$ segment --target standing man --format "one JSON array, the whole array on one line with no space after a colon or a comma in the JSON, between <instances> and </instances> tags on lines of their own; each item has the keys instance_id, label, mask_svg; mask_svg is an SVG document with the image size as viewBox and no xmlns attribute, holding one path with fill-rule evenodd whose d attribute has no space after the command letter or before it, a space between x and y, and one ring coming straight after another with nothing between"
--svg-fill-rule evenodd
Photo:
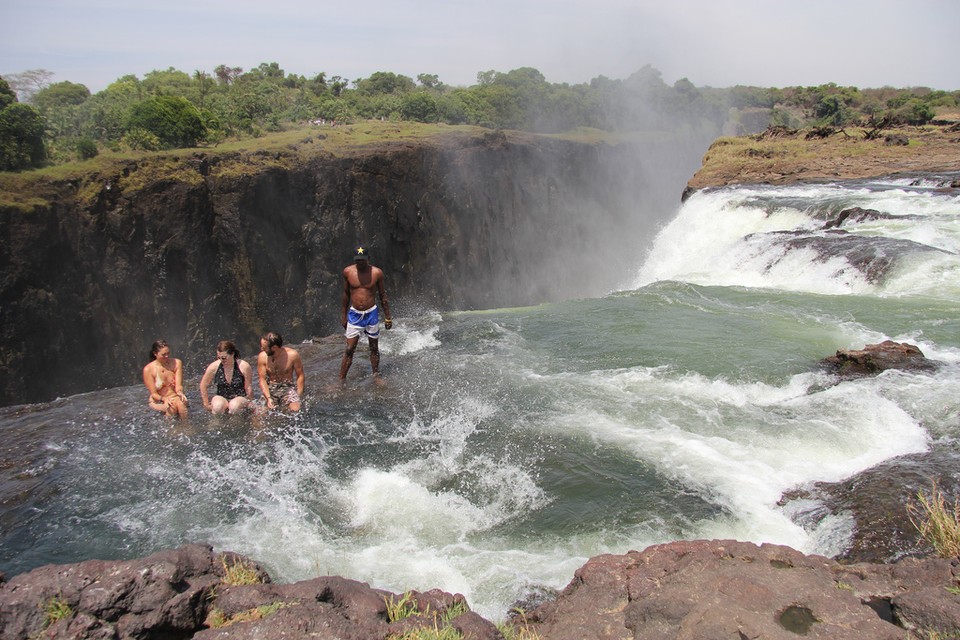
<instances>
[{"instance_id":1,"label":"standing man","mask_svg":"<svg viewBox=\"0 0 960 640\"><path fill-rule=\"evenodd\" d=\"M282 336L275 332L268 332L261 337L261 351L258 356L257 363L260 389L266 399L268 409L282 408L294 412L300 411L305 382L301 359L298 352L292 348L283 346Z\"/></svg>"},{"instance_id":2,"label":"standing man","mask_svg":"<svg viewBox=\"0 0 960 640\"><path fill-rule=\"evenodd\" d=\"M342 361L339 375L341 382L345 380L361 335L365 334L368 339L372 371L375 381L379 382L379 312L376 302L377 295L383 308L385 328L392 329L392 319L384 284L384 276L382 270L370 264L368 249L361 246L354 251L354 263L344 268L341 323L345 330L346 348Z\"/></svg>"}]
</instances>

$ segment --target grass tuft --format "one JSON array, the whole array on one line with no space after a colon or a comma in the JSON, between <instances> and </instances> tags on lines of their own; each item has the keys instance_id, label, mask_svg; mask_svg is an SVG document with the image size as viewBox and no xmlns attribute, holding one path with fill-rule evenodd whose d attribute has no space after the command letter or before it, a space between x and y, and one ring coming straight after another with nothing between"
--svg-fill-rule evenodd
<instances>
[{"instance_id":1,"label":"grass tuft","mask_svg":"<svg viewBox=\"0 0 960 640\"><path fill-rule=\"evenodd\" d=\"M238 558L234 558L229 565L225 557L221 557L224 572L223 583L234 586L260 584L262 580L259 574L254 568Z\"/></svg>"},{"instance_id":2,"label":"grass tuft","mask_svg":"<svg viewBox=\"0 0 960 640\"><path fill-rule=\"evenodd\" d=\"M401 634L388 636L389 640L462 640L464 635L449 625L441 627L435 623L434 627L430 628L423 628L411 630Z\"/></svg>"},{"instance_id":3,"label":"grass tuft","mask_svg":"<svg viewBox=\"0 0 960 640\"><path fill-rule=\"evenodd\" d=\"M388 621L392 623L396 621L405 619L420 614L416 601L413 598L412 592L405 592L397 601L392 595L384 598L387 610Z\"/></svg>"},{"instance_id":4,"label":"grass tuft","mask_svg":"<svg viewBox=\"0 0 960 640\"><path fill-rule=\"evenodd\" d=\"M67 601L59 594L52 597L44 603L43 607L44 613L44 628L48 627L61 620L70 618L74 615L74 611Z\"/></svg>"},{"instance_id":5,"label":"grass tuft","mask_svg":"<svg viewBox=\"0 0 960 640\"><path fill-rule=\"evenodd\" d=\"M424 627L389 636L389 640L462 640L463 635L449 624L457 617L470 611L469 606L464 602L456 602L439 613L431 613L429 606L425 611L420 611L412 592L407 591L398 599L393 596L384 598L387 610L387 618L390 623L416 616L433 616L433 627Z\"/></svg>"},{"instance_id":6,"label":"grass tuft","mask_svg":"<svg viewBox=\"0 0 960 640\"><path fill-rule=\"evenodd\" d=\"M516 615L513 620L502 623L497 626L498 629L503 636L505 640L541 640L537 632L530 628L526 616L526 612L520 608L514 608ZM515 622L516 618L520 618L520 625Z\"/></svg>"},{"instance_id":7,"label":"grass tuft","mask_svg":"<svg viewBox=\"0 0 960 640\"><path fill-rule=\"evenodd\" d=\"M213 609L208 615L204 623L209 628L218 629L237 623L250 622L263 619L273 614L282 609L295 605L297 603L275 602L268 605L264 605L240 612L228 618L222 610L218 608Z\"/></svg>"},{"instance_id":8,"label":"grass tuft","mask_svg":"<svg viewBox=\"0 0 960 640\"><path fill-rule=\"evenodd\" d=\"M910 520L925 541L932 546L937 556L945 558L954 558L960 556L960 500L955 499L952 506L948 504L937 483L933 480L929 495L920 490L917 494L917 503L910 503L907 507Z\"/></svg>"}]
</instances>

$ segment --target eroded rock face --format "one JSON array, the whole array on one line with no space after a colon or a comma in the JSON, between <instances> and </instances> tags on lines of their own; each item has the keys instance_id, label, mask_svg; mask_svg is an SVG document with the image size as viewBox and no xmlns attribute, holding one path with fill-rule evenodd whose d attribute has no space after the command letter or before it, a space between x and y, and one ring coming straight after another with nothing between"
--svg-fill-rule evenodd
<instances>
[{"instance_id":1,"label":"eroded rock face","mask_svg":"<svg viewBox=\"0 0 960 640\"><path fill-rule=\"evenodd\" d=\"M887 340L879 344L870 344L859 350L838 350L835 355L827 357L821 361L822 365L843 377L854 377L878 374L889 369L898 369L910 371L923 371L928 372L937 370L937 363L926 358L920 349L915 345Z\"/></svg>"},{"instance_id":2,"label":"eroded rock face","mask_svg":"<svg viewBox=\"0 0 960 640\"><path fill-rule=\"evenodd\" d=\"M399 313L405 308L465 309L523 305L608 291L637 256L608 249L652 237L661 216L675 204L676 190L663 186L688 176L702 147L680 138L649 142L587 143L521 134L487 131L421 141L362 146L336 157L313 145L287 153L198 153L193 157L153 157L109 164L104 172L64 181L37 180L29 209L0 205L0 405L45 401L99 388L136 384L153 340L164 338L185 365L186 376L201 370L217 340L232 339L244 355L257 352L261 333L276 329L290 343L339 332L340 274L358 243L372 247L372 262L385 271L389 293ZM654 166L638 159L656 157Z\"/></svg>"}]
</instances>

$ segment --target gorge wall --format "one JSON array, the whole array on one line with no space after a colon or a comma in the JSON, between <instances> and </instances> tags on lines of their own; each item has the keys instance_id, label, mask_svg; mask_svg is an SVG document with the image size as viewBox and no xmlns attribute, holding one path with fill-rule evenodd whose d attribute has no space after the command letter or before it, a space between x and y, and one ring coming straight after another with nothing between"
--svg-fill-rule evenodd
<instances>
[{"instance_id":1,"label":"gorge wall","mask_svg":"<svg viewBox=\"0 0 960 640\"><path fill-rule=\"evenodd\" d=\"M322 132L277 151L170 154L100 163L100 169L59 178L44 174L19 177L0 206L0 405L42 401L105 387L136 384L151 343L162 336L185 362L187 378L201 371L220 339L234 339L244 356L254 355L263 331L279 330L289 344L339 331L340 272L358 243L372 247L372 262L385 270L395 319L433 309L494 308L608 293L631 276L658 224L674 214L684 183L696 168L711 136L669 134L629 140L578 140L485 130L451 128L448 133L411 140L383 140L329 148Z\"/></svg>"}]
</instances>

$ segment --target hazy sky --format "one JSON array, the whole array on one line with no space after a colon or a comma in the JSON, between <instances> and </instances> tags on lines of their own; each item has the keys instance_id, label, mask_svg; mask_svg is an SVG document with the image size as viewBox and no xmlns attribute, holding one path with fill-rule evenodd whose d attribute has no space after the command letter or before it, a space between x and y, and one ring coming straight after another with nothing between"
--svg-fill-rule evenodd
<instances>
[{"instance_id":1,"label":"hazy sky","mask_svg":"<svg viewBox=\"0 0 960 640\"><path fill-rule=\"evenodd\" d=\"M697 86L727 87L739 84L772 87L834 83L864 88L924 86L960 90L960 0L416 0L309 0L0 0L0 75L40 68L56 73L52 80L83 83L96 93L120 76L173 67L191 74L196 70L211 71L220 64L247 70L264 62L277 62L284 71L311 77L320 71L354 80L382 70L414 77L421 73L436 74L446 85L473 85L479 71L535 67L551 82L582 83L601 75L620 80L648 64L661 71L668 85L685 76Z\"/></svg>"}]
</instances>

